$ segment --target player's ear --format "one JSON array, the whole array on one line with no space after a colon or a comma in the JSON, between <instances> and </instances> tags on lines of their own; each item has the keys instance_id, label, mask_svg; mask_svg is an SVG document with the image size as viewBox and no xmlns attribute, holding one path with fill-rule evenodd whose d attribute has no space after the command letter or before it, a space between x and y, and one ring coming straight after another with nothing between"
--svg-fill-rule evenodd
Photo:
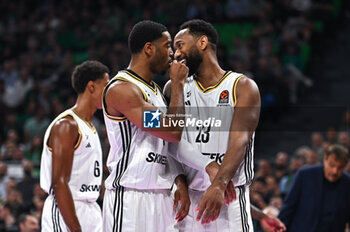
<instances>
[{"instance_id":1,"label":"player's ear","mask_svg":"<svg viewBox=\"0 0 350 232\"><path fill-rule=\"evenodd\" d=\"M198 39L197 44L197 45L200 50L204 50L208 47L209 43L208 38L206 35L203 35Z\"/></svg>"},{"instance_id":2,"label":"player's ear","mask_svg":"<svg viewBox=\"0 0 350 232\"><path fill-rule=\"evenodd\" d=\"M148 42L144 45L143 50L147 57L151 57L154 54L155 50L155 45L153 43L149 42Z\"/></svg>"},{"instance_id":3,"label":"player's ear","mask_svg":"<svg viewBox=\"0 0 350 232\"><path fill-rule=\"evenodd\" d=\"M91 93L93 93L95 89L95 83L91 80L87 83L86 90L89 91Z\"/></svg>"}]
</instances>

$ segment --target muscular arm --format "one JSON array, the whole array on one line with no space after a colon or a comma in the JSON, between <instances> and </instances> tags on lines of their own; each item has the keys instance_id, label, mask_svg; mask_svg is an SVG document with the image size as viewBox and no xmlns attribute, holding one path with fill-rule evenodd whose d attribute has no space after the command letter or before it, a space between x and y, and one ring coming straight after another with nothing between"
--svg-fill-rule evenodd
<instances>
[{"instance_id":1,"label":"muscular arm","mask_svg":"<svg viewBox=\"0 0 350 232\"><path fill-rule=\"evenodd\" d=\"M169 142L177 142L181 139L182 127L171 125L169 127L160 129L144 129L142 123L144 109L151 110L157 110L156 106L154 106L146 101L140 89L133 84L128 82L119 81L108 88L105 98L107 106L107 111L114 116L124 116L138 127L152 134ZM188 68L183 64L175 62L170 69L170 75L174 77L174 85L172 93L172 99L169 106L168 114L184 114L184 106L183 93L184 81L188 73ZM173 117L176 119L183 119L183 117Z\"/></svg>"},{"instance_id":2,"label":"muscular arm","mask_svg":"<svg viewBox=\"0 0 350 232\"><path fill-rule=\"evenodd\" d=\"M246 77L243 77L239 80L236 91L237 101L233 118L231 124L228 147L219 170L211 185L203 196L198 206L198 211L197 220L201 219L203 212L202 224L205 224L215 220L219 215L222 205L224 202L224 192L228 184L236 172L245 155L246 146L248 145L257 126L259 120L260 108L260 96L258 88L253 80Z\"/></svg>"},{"instance_id":3,"label":"muscular arm","mask_svg":"<svg viewBox=\"0 0 350 232\"><path fill-rule=\"evenodd\" d=\"M216 181L220 178L226 182L232 179L237 170L245 155L246 148L249 143L256 128L258 124L260 112L260 96L258 88L253 80L243 77L239 81L237 87L236 94L237 92L237 103L231 125L229 141L228 148L219 171L214 181Z\"/></svg>"},{"instance_id":4,"label":"muscular arm","mask_svg":"<svg viewBox=\"0 0 350 232\"><path fill-rule=\"evenodd\" d=\"M71 173L73 159L74 153L74 147L79 137L78 127L75 121L69 117L58 120L52 128L49 140L49 145L52 149L52 188L53 188L58 207L61 213L66 224L71 231L76 232L80 232L81 228L77 217L75 212L75 208L71 192L68 185Z\"/></svg>"}]
</instances>

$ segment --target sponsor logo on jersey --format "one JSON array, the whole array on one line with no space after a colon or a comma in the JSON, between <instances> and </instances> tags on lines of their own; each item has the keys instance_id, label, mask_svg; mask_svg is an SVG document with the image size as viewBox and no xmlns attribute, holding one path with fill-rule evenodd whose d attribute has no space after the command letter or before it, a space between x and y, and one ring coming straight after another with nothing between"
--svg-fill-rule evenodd
<instances>
[{"instance_id":1,"label":"sponsor logo on jersey","mask_svg":"<svg viewBox=\"0 0 350 232\"><path fill-rule=\"evenodd\" d=\"M225 104L229 103L229 91L227 90L223 90L225 91L222 91L219 97L219 102L217 103L221 104Z\"/></svg>"},{"instance_id":2,"label":"sponsor logo on jersey","mask_svg":"<svg viewBox=\"0 0 350 232\"><path fill-rule=\"evenodd\" d=\"M88 148L92 147L91 146L90 142L88 142L88 144L84 147Z\"/></svg>"},{"instance_id":3,"label":"sponsor logo on jersey","mask_svg":"<svg viewBox=\"0 0 350 232\"><path fill-rule=\"evenodd\" d=\"M144 111L143 114L143 128L160 128L161 126L161 119L160 121L161 112L158 110L154 111Z\"/></svg>"},{"instance_id":4,"label":"sponsor logo on jersey","mask_svg":"<svg viewBox=\"0 0 350 232\"><path fill-rule=\"evenodd\" d=\"M225 154L223 153L224 154L218 153L201 153L205 156L207 156L212 160L213 160L219 164L221 164Z\"/></svg>"},{"instance_id":5,"label":"sponsor logo on jersey","mask_svg":"<svg viewBox=\"0 0 350 232\"><path fill-rule=\"evenodd\" d=\"M95 191L99 192L100 190L101 185L87 185L83 184L79 190L81 192L95 192Z\"/></svg>"},{"instance_id":6,"label":"sponsor logo on jersey","mask_svg":"<svg viewBox=\"0 0 350 232\"><path fill-rule=\"evenodd\" d=\"M153 152L149 152L147 156L146 161L150 163L158 163L164 165L168 164L167 163L167 157L160 154L155 153Z\"/></svg>"}]
</instances>

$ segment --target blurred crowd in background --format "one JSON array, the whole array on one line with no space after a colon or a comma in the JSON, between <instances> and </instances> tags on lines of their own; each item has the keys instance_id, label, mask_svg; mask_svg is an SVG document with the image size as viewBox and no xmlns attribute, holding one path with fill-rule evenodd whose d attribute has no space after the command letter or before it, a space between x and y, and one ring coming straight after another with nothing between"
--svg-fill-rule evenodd
<instances>
[{"instance_id":1,"label":"blurred crowd in background","mask_svg":"<svg viewBox=\"0 0 350 232\"><path fill-rule=\"evenodd\" d=\"M263 107L297 104L300 96L317 82L317 78L310 76L310 64L322 56L322 38L337 30L337 23L342 20L347 1L341 0L180 0L167 1L155 0L146 1L136 0L121 1L35 0L31 1L13 0L0 2L0 143L0 231L18 231L18 217L23 213L32 213L40 220L41 212L46 196L38 183L43 135L51 120L61 112L74 104L76 96L71 86L70 79L74 66L88 59L98 60L110 67L112 77L120 70L127 67L130 57L127 45L127 37L133 25L140 20L149 19L162 23L167 26L172 36L176 34L179 25L188 19L201 18L212 23L219 33L218 59L223 68L240 72L255 80L260 88ZM283 198L288 191L295 172L301 167L321 163L324 149L330 144L339 143L349 147L349 131L338 132L334 127L325 133L314 132L310 135L311 139L295 150L294 154L288 154L282 151L277 154L269 154L270 159L256 159L256 176L252 186L252 202L262 209L272 205L276 211L281 207ZM105 159L109 148L102 116L97 114L93 121L100 134ZM168 80L166 76L157 76L155 80L161 87ZM350 112L346 112L343 120L350 122ZM350 171L349 164L346 171Z\"/></svg>"}]
</instances>

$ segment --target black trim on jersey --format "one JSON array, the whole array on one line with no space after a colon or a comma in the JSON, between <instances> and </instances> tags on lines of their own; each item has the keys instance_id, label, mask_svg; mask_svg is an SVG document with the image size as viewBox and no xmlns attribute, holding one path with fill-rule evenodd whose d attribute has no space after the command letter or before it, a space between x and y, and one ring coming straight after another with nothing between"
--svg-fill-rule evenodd
<instances>
[{"instance_id":1,"label":"black trim on jersey","mask_svg":"<svg viewBox=\"0 0 350 232\"><path fill-rule=\"evenodd\" d=\"M153 91L157 93L157 88L156 84L152 81L149 82L144 79L136 73L133 71L129 69L124 69L126 70L122 70L126 73L131 77L141 82L151 89Z\"/></svg>"},{"instance_id":2,"label":"black trim on jersey","mask_svg":"<svg viewBox=\"0 0 350 232\"><path fill-rule=\"evenodd\" d=\"M113 182L113 186L114 188L118 186L120 186L120 181L127 168L127 167L129 156L131 141L132 141L131 126L130 121L122 121L124 122L119 122L118 124L120 128L121 135L123 148L123 154L121 159L118 163L117 169L122 168L116 172L116 176Z\"/></svg>"},{"instance_id":3,"label":"black trim on jersey","mask_svg":"<svg viewBox=\"0 0 350 232\"><path fill-rule=\"evenodd\" d=\"M119 79L115 78L110 81L109 82L104 89L103 93L102 102L104 109L107 115L110 115L107 110L107 104L105 102L105 96L107 91L110 86L111 85L117 81Z\"/></svg>"},{"instance_id":4,"label":"black trim on jersey","mask_svg":"<svg viewBox=\"0 0 350 232\"><path fill-rule=\"evenodd\" d=\"M222 78L213 86L211 86L207 88L204 89L203 87L198 80L194 79L197 84L197 85L203 93L205 93L216 88L225 80L227 76L233 72L231 71L226 71Z\"/></svg>"},{"instance_id":5,"label":"black trim on jersey","mask_svg":"<svg viewBox=\"0 0 350 232\"><path fill-rule=\"evenodd\" d=\"M123 152L122 157L119 161L117 165L116 175L112 185L115 189L117 185L117 181L120 177L123 171L122 165L123 167L125 158L126 150L126 144L124 132L122 124L122 122L120 122L118 123L121 135L122 144Z\"/></svg>"},{"instance_id":6,"label":"black trim on jersey","mask_svg":"<svg viewBox=\"0 0 350 232\"><path fill-rule=\"evenodd\" d=\"M122 232L123 207L124 187L120 185L120 181L125 172L127 168L131 143L132 139L132 133L130 121L124 121L118 123L120 130L122 141L123 154L117 165L116 171L116 175L112 185L115 189L115 200L113 210L114 219L113 226L113 231Z\"/></svg>"},{"instance_id":7,"label":"black trim on jersey","mask_svg":"<svg viewBox=\"0 0 350 232\"><path fill-rule=\"evenodd\" d=\"M232 93L233 105L236 106L237 102L236 96L238 95L236 93L238 81L243 77L243 75L239 75L241 76L238 76L234 82L233 86L232 87Z\"/></svg>"},{"instance_id":8,"label":"black trim on jersey","mask_svg":"<svg viewBox=\"0 0 350 232\"><path fill-rule=\"evenodd\" d=\"M125 121L123 122L119 122L118 124L120 128L121 136L122 140L123 154L121 159L117 165L116 175L112 185L115 189L116 194L113 212L114 218L113 231L122 232L123 207L124 187L120 185L120 181L125 172L127 168L131 143L132 139L132 133L130 121Z\"/></svg>"},{"instance_id":9,"label":"black trim on jersey","mask_svg":"<svg viewBox=\"0 0 350 232\"><path fill-rule=\"evenodd\" d=\"M132 139L132 135L131 124L129 120L123 122L125 130L126 135L129 134L129 140L126 150L127 148L127 152L125 165L124 170L121 176L123 176L125 172L125 171L127 168L128 162L130 151L130 147ZM120 186L120 178L118 181L118 185ZM127 130L128 128L128 132Z\"/></svg>"},{"instance_id":10,"label":"black trim on jersey","mask_svg":"<svg viewBox=\"0 0 350 232\"><path fill-rule=\"evenodd\" d=\"M248 213L247 215L246 206L245 190L245 186L238 186L239 192L239 198L240 212L241 216L242 230L244 232L249 232Z\"/></svg>"}]
</instances>

